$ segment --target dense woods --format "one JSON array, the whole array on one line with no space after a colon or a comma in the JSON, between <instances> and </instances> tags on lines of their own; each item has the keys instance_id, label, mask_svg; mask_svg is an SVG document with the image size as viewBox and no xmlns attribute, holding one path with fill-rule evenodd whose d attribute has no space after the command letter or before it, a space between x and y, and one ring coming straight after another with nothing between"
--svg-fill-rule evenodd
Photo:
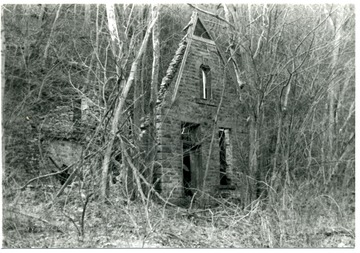
<instances>
[{"instance_id":1,"label":"dense woods","mask_svg":"<svg viewBox=\"0 0 360 253\"><path fill-rule=\"evenodd\" d=\"M249 247L354 247L355 229L354 217L355 207L355 17L353 5L238 5L232 4L204 5L89 5L69 4L39 5L2 5L1 25L2 57L3 213L3 247ZM184 203L172 203L157 190L154 178L156 148L144 154L141 139L145 126L149 126L151 146L156 147L156 119L155 110L161 82L184 35L184 31L194 10L201 17L211 36L224 52L228 67L235 75L238 99L243 106L237 110L246 118L246 138L233 136L248 145L247 152L232 154L244 161L241 169L245 184L239 198L217 198L212 205L204 205L202 199ZM73 140L83 148L70 155L78 157L75 163L63 165L49 158L51 140Z\"/></svg>"}]
</instances>

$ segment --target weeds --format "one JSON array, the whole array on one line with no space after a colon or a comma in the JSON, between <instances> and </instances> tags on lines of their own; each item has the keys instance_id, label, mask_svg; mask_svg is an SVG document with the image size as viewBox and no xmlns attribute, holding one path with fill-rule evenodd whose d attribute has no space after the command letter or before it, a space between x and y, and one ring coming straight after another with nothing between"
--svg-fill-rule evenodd
<instances>
[{"instance_id":1,"label":"weeds","mask_svg":"<svg viewBox=\"0 0 360 253\"><path fill-rule=\"evenodd\" d=\"M267 199L257 200L248 207L243 208L227 199L217 199L217 207L198 209L193 207L194 198L191 202L192 208L187 208L165 205L161 202L152 201L148 194L145 205L141 199L132 201L114 189L109 203L106 207L89 194L85 198L75 189L65 191L66 195L60 196L55 203L50 198L56 194L56 189L27 188L26 190L6 195L3 207L3 248L143 248L165 247L176 248L255 248L350 247L354 247L354 213L344 209L343 201L340 197L322 194L304 199L304 194L299 192L295 194L288 191L277 195L277 201L270 204Z\"/></svg>"}]
</instances>

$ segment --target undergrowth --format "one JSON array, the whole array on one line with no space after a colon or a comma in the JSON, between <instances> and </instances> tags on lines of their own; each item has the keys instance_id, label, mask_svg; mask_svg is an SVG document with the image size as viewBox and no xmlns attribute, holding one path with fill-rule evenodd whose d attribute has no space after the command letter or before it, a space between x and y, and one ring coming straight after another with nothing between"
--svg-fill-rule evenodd
<instances>
[{"instance_id":1,"label":"undergrowth","mask_svg":"<svg viewBox=\"0 0 360 253\"><path fill-rule=\"evenodd\" d=\"M112 190L112 196L106 206L93 196L89 197L84 213L84 205L87 195L74 187L68 190L58 198L54 200L56 189L42 187L40 188L28 188L22 191L12 191L4 189L3 204L3 248L10 248L157 248L161 247L178 248L257 248L354 247L355 236L354 211L350 206L353 200L343 201L342 196L334 196L322 194L316 195L310 195L305 190L294 193L290 191L285 191L277 195L271 204L268 199L259 199L244 208L225 199L217 200L218 206L206 209L201 209L177 207L166 205L160 201L148 201L146 206L139 200L132 201L119 195L117 189Z\"/></svg>"}]
</instances>

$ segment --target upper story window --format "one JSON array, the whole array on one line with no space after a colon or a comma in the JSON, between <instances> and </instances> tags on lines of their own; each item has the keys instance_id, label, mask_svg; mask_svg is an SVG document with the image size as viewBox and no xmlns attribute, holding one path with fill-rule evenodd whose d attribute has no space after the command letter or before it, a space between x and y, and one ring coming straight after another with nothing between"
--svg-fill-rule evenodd
<instances>
[{"instance_id":1,"label":"upper story window","mask_svg":"<svg viewBox=\"0 0 360 253\"><path fill-rule=\"evenodd\" d=\"M204 99L208 100L211 99L211 76L210 67L206 65L202 64L200 67L200 86L201 90L200 95L201 93L201 98Z\"/></svg>"}]
</instances>

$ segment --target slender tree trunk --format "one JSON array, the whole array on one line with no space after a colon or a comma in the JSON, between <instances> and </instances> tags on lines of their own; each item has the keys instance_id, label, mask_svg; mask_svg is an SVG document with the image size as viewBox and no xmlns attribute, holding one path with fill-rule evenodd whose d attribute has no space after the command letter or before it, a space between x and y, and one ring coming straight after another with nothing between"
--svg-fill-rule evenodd
<instances>
[{"instance_id":1,"label":"slender tree trunk","mask_svg":"<svg viewBox=\"0 0 360 253\"><path fill-rule=\"evenodd\" d=\"M38 17L39 25L40 28L43 23L43 19L45 18L46 11L45 4L41 4L39 18Z\"/></svg>"},{"instance_id":2,"label":"slender tree trunk","mask_svg":"<svg viewBox=\"0 0 360 253\"><path fill-rule=\"evenodd\" d=\"M119 120L122 115L124 104L125 106L125 100L133 83L140 59L145 49L151 30L157 19L157 15L156 17L152 19L148 26L144 38L136 56L131 66L129 77L124 85L121 93L118 99L118 102L114 113L111 127L110 131L109 140L105 151L104 156L102 167L102 176L101 193L104 201L106 201L108 194L108 183L109 179L108 176L109 164L112 150L114 142L118 128ZM108 18L112 19L113 18L115 19L110 21L112 21L113 28L117 30L115 16L116 15L112 15ZM114 6L108 6L111 7L106 10L114 10Z\"/></svg>"},{"instance_id":3,"label":"slender tree trunk","mask_svg":"<svg viewBox=\"0 0 360 253\"><path fill-rule=\"evenodd\" d=\"M140 120L143 116L143 112L142 101L144 97L142 85L143 85L143 74L145 70L146 50L147 47L145 46L143 54L141 58L140 66L140 70L136 72L135 76L134 89L134 102L133 117L132 134L132 138L134 146L132 155L137 155L139 158L133 161L134 166L143 174L144 166L142 159L142 156L138 156L141 152L140 147L141 143L140 142ZM142 23L146 24L146 18L141 14L146 9L145 5L143 10L139 16L140 19L142 19ZM129 166L129 173L134 175ZM132 180L132 178L129 177L128 180Z\"/></svg>"},{"instance_id":4,"label":"slender tree trunk","mask_svg":"<svg viewBox=\"0 0 360 253\"><path fill-rule=\"evenodd\" d=\"M212 128L212 132L210 145L205 168L203 175L200 171L200 178L202 179L201 186L201 190L200 203L204 206L206 203L207 199L205 198L206 190L206 183L210 166L210 162L213 150L214 143L218 132L218 120L224 97L226 85L226 70L227 66L224 66L223 75L222 86L222 91L220 99L215 117Z\"/></svg>"},{"instance_id":5,"label":"slender tree trunk","mask_svg":"<svg viewBox=\"0 0 360 253\"><path fill-rule=\"evenodd\" d=\"M1 7L1 111L2 113L4 108L5 102L4 104L5 84L6 80L5 75L5 29L4 21L5 23L4 13L4 9L5 8ZM2 169L2 177L4 180L5 176L5 159L2 159ZM5 154L5 143L3 138L2 149L2 154ZM3 122L3 113L0 114L1 122ZM4 136L4 128L3 126L1 130L2 132L2 136ZM3 158L5 158L4 155Z\"/></svg>"},{"instance_id":6,"label":"slender tree trunk","mask_svg":"<svg viewBox=\"0 0 360 253\"><path fill-rule=\"evenodd\" d=\"M85 4L84 8L85 10L84 26L84 29L87 30L90 26L91 9L91 5L89 4Z\"/></svg>"},{"instance_id":7,"label":"slender tree trunk","mask_svg":"<svg viewBox=\"0 0 360 253\"><path fill-rule=\"evenodd\" d=\"M310 131L311 135L310 142L307 148L308 154L307 169L304 171L307 171L307 178L309 181L312 175L311 166L313 159L312 152L313 154L314 138L315 135L314 130L314 125L315 115L316 114L312 113L312 117L310 127ZM309 113L311 113L310 111Z\"/></svg>"},{"instance_id":8,"label":"slender tree trunk","mask_svg":"<svg viewBox=\"0 0 360 253\"><path fill-rule=\"evenodd\" d=\"M116 21L115 9L114 5L110 4L106 4L106 13L108 21L108 28L110 33L111 39L111 46L112 52L115 58L116 64L116 72L118 77L121 78L121 70L120 68L121 64L120 60L122 59L120 57L123 53L123 43L120 39Z\"/></svg>"},{"instance_id":9,"label":"slender tree trunk","mask_svg":"<svg viewBox=\"0 0 360 253\"><path fill-rule=\"evenodd\" d=\"M248 190L246 198L245 205L250 204L256 197L256 178L258 167L259 138L259 134L258 130L259 124L258 119L260 111L260 101L256 99L256 106L253 107L254 111L250 113L249 132L249 141L250 145L249 150L249 172L247 180L248 186ZM239 87L242 88L245 83L241 78L241 74L240 70L239 65L235 56L235 42L233 39L236 33L233 26L228 25L228 34L230 39L229 44L230 51L231 55L231 61L235 71L237 82ZM241 66L245 66L244 71L248 71L249 73L253 73L253 68L251 56L251 52L243 52L242 53L244 64ZM230 16L232 16L226 4L223 4L225 14L225 18L228 23L231 23L231 19ZM255 80L248 80L250 86L255 84ZM250 11L250 5L249 8L249 16L251 16ZM258 98L260 96L254 95ZM252 78L256 78L253 75Z\"/></svg>"},{"instance_id":10,"label":"slender tree trunk","mask_svg":"<svg viewBox=\"0 0 360 253\"><path fill-rule=\"evenodd\" d=\"M228 25L227 29L228 31L227 32L230 39L229 44L230 51L231 57L231 61L233 65L235 71L237 82L239 87L242 88L245 83L241 78L241 73L238 62L237 61L235 56L234 43L235 43L232 38L233 37L235 33L234 28L233 26L229 25ZM224 9L226 22L227 21L230 24L231 22L230 16L230 12L226 4L222 4Z\"/></svg>"},{"instance_id":11,"label":"slender tree trunk","mask_svg":"<svg viewBox=\"0 0 360 253\"><path fill-rule=\"evenodd\" d=\"M47 43L44 50L43 61L43 66L47 65L46 64L46 60L48 56L48 52L50 45L52 37L52 33L53 34L56 23L60 15L60 11L62 6L62 4L60 4L56 13L56 15L50 32Z\"/></svg>"},{"instance_id":12,"label":"slender tree trunk","mask_svg":"<svg viewBox=\"0 0 360 253\"><path fill-rule=\"evenodd\" d=\"M159 26L158 22L156 22L153 28L152 32L153 54L152 72L151 79L151 85L150 102L150 106L152 114L154 115L154 111L157 97L158 89L158 81L160 57L160 51L159 30ZM159 6L157 5L153 5L152 8L152 18L156 17L158 14L158 10Z\"/></svg>"},{"instance_id":13,"label":"slender tree trunk","mask_svg":"<svg viewBox=\"0 0 360 253\"><path fill-rule=\"evenodd\" d=\"M257 116L253 114L250 116L249 129L249 141L250 145L249 150L249 170L248 174L250 178L249 177L247 181L248 183L247 201L246 205L250 204L256 197L256 175L258 167L258 156L259 148L258 141L259 143L258 136L258 127Z\"/></svg>"},{"instance_id":14,"label":"slender tree trunk","mask_svg":"<svg viewBox=\"0 0 360 253\"><path fill-rule=\"evenodd\" d=\"M94 49L92 53L89 65L84 84L82 88L83 93L81 99L81 118L82 122L87 122L89 119L89 102L94 98L90 97L86 97L85 94L92 94L89 92L92 88L97 89L95 84L97 79L99 79L100 71L100 65L98 60L99 58L99 35L101 28L102 30L102 25L103 19L99 20L99 5L96 5L96 9L95 32L95 38ZM89 8L85 8L86 13L89 12L89 13L85 15L90 15L90 4ZM106 108L106 102L103 98L103 102ZM84 26L84 28L89 28L89 26ZM100 26L98 25L101 21ZM93 67L95 63L95 68ZM94 75L94 78L91 76ZM106 80L103 82L106 83Z\"/></svg>"},{"instance_id":15,"label":"slender tree trunk","mask_svg":"<svg viewBox=\"0 0 360 253\"><path fill-rule=\"evenodd\" d=\"M336 78L332 78L332 80L329 85L328 94L329 123L328 130L328 138L329 142L328 151L328 160L330 163L328 175L328 181L330 181L331 177L334 173L335 166L331 162L337 159L336 149L337 150L336 144L337 140L336 135L337 137L337 113L336 109L337 109L336 103L338 94L339 87L338 82L335 82ZM333 75L336 75L336 71L338 66L338 61L340 48L341 34L341 28L340 23L342 19L342 8L340 6L339 15L334 18L330 17L329 21L334 33L332 57L331 62L331 66L333 70Z\"/></svg>"},{"instance_id":16,"label":"slender tree trunk","mask_svg":"<svg viewBox=\"0 0 360 253\"><path fill-rule=\"evenodd\" d=\"M152 71L151 76L150 105L149 103L150 110L149 114L150 118L148 146L148 153L149 151L148 157L147 164L149 171L147 179L149 183L153 183L154 165L155 158L157 149L156 146L157 145L156 140L156 113L155 108L158 90L159 76L160 51L159 28L159 22L156 22L153 28L152 33L153 55ZM159 7L156 3L156 5L152 5L152 18L158 16L159 11Z\"/></svg>"}]
</instances>

